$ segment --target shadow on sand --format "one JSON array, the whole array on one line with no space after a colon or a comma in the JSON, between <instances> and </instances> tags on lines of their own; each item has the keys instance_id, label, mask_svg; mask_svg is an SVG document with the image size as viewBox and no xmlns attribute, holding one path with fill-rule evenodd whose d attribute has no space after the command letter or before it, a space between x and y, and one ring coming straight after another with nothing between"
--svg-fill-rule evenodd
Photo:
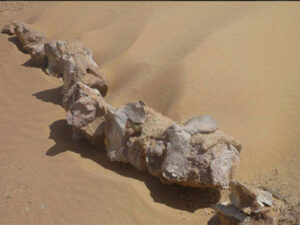
<instances>
[{"instance_id":1,"label":"shadow on sand","mask_svg":"<svg viewBox=\"0 0 300 225\"><path fill-rule=\"evenodd\" d=\"M72 132L72 128L67 124L66 120L58 120L50 125L50 134L49 138L55 141L55 145L50 148L46 153L49 156L53 157L66 151L71 151L81 155L81 157L92 160L101 166L123 176L137 179L145 183L146 187L149 189L151 197L155 201L173 208L191 212L201 208L206 208L216 203L220 200L220 191L210 188L187 188L176 185L170 185L162 184L159 179L154 177L147 173L143 173L128 165L110 162L106 154L104 145L101 147L92 146L88 141L78 142L73 142L71 138ZM62 96L61 95L62 87L55 88L32 94L38 99L42 101L62 106L61 105Z\"/></svg>"},{"instance_id":2,"label":"shadow on sand","mask_svg":"<svg viewBox=\"0 0 300 225\"><path fill-rule=\"evenodd\" d=\"M106 154L104 145L101 147L91 145L88 141L78 142L73 142L71 138L72 132L72 128L67 124L66 120L57 120L49 126L50 128L50 134L49 138L55 141L55 145L50 148L46 153L49 156L53 157L66 151L71 151L78 154L82 157L92 160L101 166L121 175L143 181L149 190L150 194L154 201L167 205L170 207L191 212L201 208L206 208L216 203L220 200L220 191L210 188L186 188L176 185L166 185L161 183L159 179L154 177L147 173L143 173L138 171L129 165L124 165L114 162L110 162ZM49 102L53 104L61 105L61 93L62 87L42 91L32 95L45 102Z\"/></svg>"},{"instance_id":3,"label":"shadow on sand","mask_svg":"<svg viewBox=\"0 0 300 225\"><path fill-rule=\"evenodd\" d=\"M9 36L8 41L13 43L14 44L15 44L19 51L20 51L25 54L28 54L22 47L21 43L18 41L16 36L12 36L14 37L10 37Z\"/></svg>"},{"instance_id":4,"label":"shadow on sand","mask_svg":"<svg viewBox=\"0 0 300 225\"><path fill-rule=\"evenodd\" d=\"M36 98L45 102L52 103L56 105L58 105L62 106L62 96L61 94L63 86L62 86L55 88L46 90L44 91L38 92L33 94Z\"/></svg>"},{"instance_id":5,"label":"shadow on sand","mask_svg":"<svg viewBox=\"0 0 300 225\"><path fill-rule=\"evenodd\" d=\"M200 208L206 208L216 203L220 200L220 192L217 190L209 188L198 189L190 188L186 188L176 185L167 185L163 184L156 178L147 173L143 173L128 165L121 166L119 163L110 162L106 155L104 146L100 147L93 146L87 141L76 143L71 140L72 128L67 124L66 120L58 120L50 125L50 134L49 138L55 141L56 144L48 150L46 154L51 157L66 151L71 151L81 155L81 157L92 160L105 168L124 176L136 179L142 180L150 191L151 196L155 202L157 202L168 205L170 207L191 212L193 212Z\"/></svg>"},{"instance_id":6,"label":"shadow on sand","mask_svg":"<svg viewBox=\"0 0 300 225\"><path fill-rule=\"evenodd\" d=\"M12 37L10 37L9 36L8 41L13 43L14 44L15 44L19 51L20 51L24 54L30 55L29 54L29 53L25 51L22 47L21 43L18 41L16 36ZM37 65L31 58L22 64L21 65L25 67L36 68L42 69L45 73L45 68L41 65Z\"/></svg>"}]
</instances>

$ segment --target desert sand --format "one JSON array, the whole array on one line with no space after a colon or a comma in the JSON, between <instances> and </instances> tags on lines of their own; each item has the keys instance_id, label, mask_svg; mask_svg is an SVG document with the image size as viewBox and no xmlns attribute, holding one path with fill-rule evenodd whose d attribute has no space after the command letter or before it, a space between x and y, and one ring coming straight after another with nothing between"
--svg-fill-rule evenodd
<instances>
[{"instance_id":1,"label":"desert sand","mask_svg":"<svg viewBox=\"0 0 300 225\"><path fill-rule=\"evenodd\" d=\"M243 144L238 179L251 184L270 186L291 202L299 203L300 193L299 139L300 129L300 14L300 4L296 2L242 2L238 3L221 2L20 2L0 2L0 25L15 20L23 21L45 34L48 39L78 39L94 52L96 62L103 70L109 85L106 101L117 107L129 101L142 99L151 107L178 122L183 122L192 116L210 114L217 120L220 128ZM0 223L6 225L37 224L78 225L111 224L206 224L212 215L209 206L213 200L206 191L192 192L180 188L161 184L157 179L131 168L120 168L108 160L103 149L96 148L86 143L72 143L71 138L71 129L65 121L65 112L60 105L61 82L28 63L30 57L19 50L13 38L0 34L0 101L0 155Z\"/></svg>"}]
</instances>

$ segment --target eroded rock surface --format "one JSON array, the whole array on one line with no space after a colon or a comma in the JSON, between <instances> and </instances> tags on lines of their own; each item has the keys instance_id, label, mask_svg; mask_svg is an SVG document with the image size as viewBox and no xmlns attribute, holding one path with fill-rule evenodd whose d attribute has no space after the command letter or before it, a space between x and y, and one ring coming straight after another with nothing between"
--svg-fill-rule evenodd
<instances>
[{"instance_id":1,"label":"eroded rock surface","mask_svg":"<svg viewBox=\"0 0 300 225\"><path fill-rule=\"evenodd\" d=\"M106 95L108 87L102 72L94 60L93 55L90 49L86 48L82 43L76 40L58 41L54 40L45 44L45 52L47 56L48 61L48 65L46 69L46 73L53 75L62 76L64 81L63 95L74 83L79 82L79 81L87 85L92 88L99 90L102 96Z\"/></svg>"},{"instance_id":2,"label":"eroded rock surface","mask_svg":"<svg viewBox=\"0 0 300 225\"><path fill-rule=\"evenodd\" d=\"M243 210L248 213L252 213L253 212L257 213L262 210L265 206L272 206L273 202L272 194L259 188L255 188L241 183L241 182L236 181L232 181L230 184L231 189L231 193L230 197L232 205L233 205L238 208Z\"/></svg>"},{"instance_id":3,"label":"eroded rock surface","mask_svg":"<svg viewBox=\"0 0 300 225\"><path fill-rule=\"evenodd\" d=\"M230 204L218 204L212 207L216 211L217 215L213 218L211 220L208 224L213 225L277 225L277 216L272 209L273 201L272 194L259 188L252 187L241 183L237 181L230 182L231 192L230 198L231 202Z\"/></svg>"},{"instance_id":4,"label":"eroded rock surface","mask_svg":"<svg viewBox=\"0 0 300 225\"><path fill-rule=\"evenodd\" d=\"M129 103L122 107L116 109L109 107L105 116L106 122L105 135L105 139L107 154L111 161L117 161L129 163L140 171L144 171L148 170L154 176L160 177L163 182L170 183L174 183L185 186L194 187L212 187L220 189L228 188L231 180L234 175L238 165L240 145L217 130L216 125L203 127L200 125L198 130L199 117L190 120L183 126L180 125L149 108L143 101ZM194 132L187 132L186 128L192 128ZM214 120L210 117L210 121Z\"/></svg>"},{"instance_id":5,"label":"eroded rock surface","mask_svg":"<svg viewBox=\"0 0 300 225\"><path fill-rule=\"evenodd\" d=\"M94 89L96 89L100 92L102 96L106 95L108 88L107 83L101 70L94 60L93 57L92 51L84 46L81 42L72 39L67 41L55 40L47 42L45 40L45 35L35 30L28 24L20 22L14 22L7 24L3 27L2 32L12 35L15 35L22 48L25 52L30 54L33 63L37 66L44 68L47 73L53 75L63 77L64 83L62 94L64 94L77 82L81 82Z\"/></svg>"},{"instance_id":6,"label":"eroded rock surface","mask_svg":"<svg viewBox=\"0 0 300 225\"><path fill-rule=\"evenodd\" d=\"M19 22L14 22L7 24L3 27L2 32L2 33L6 33L10 35L16 35L16 37L20 44L22 48L25 52L30 54L33 63L37 66L46 66L47 62L46 54L45 53L44 49L45 35L42 33L35 30L29 25L25 23Z\"/></svg>"},{"instance_id":7,"label":"eroded rock surface","mask_svg":"<svg viewBox=\"0 0 300 225\"><path fill-rule=\"evenodd\" d=\"M87 125L92 122L98 117L104 116L106 109L106 104L102 98L102 97L98 90L91 88L83 83L77 81L65 94L63 98L63 105L67 112L67 120L68 124L77 128L80 128Z\"/></svg>"},{"instance_id":8,"label":"eroded rock surface","mask_svg":"<svg viewBox=\"0 0 300 225\"><path fill-rule=\"evenodd\" d=\"M7 33L5 34L14 35L15 33L15 23L17 22L10 22L12 23L5 24L3 28L2 29L2 33Z\"/></svg>"}]
</instances>

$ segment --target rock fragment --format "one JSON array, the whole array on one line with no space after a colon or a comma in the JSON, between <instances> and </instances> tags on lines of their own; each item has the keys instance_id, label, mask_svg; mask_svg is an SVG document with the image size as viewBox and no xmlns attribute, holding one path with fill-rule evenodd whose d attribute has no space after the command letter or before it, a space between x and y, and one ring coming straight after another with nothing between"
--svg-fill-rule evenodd
<instances>
[{"instance_id":1,"label":"rock fragment","mask_svg":"<svg viewBox=\"0 0 300 225\"><path fill-rule=\"evenodd\" d=\"M219 204L212 207L216 212L217 214L214 219L213 217L209 223L209 224L213 225L230 225L228 224L236 225L234 224L243 225L277 225L276 215L272 209L273 201L272 194L259 188L252 187L241 183L237 181L230 181L231 192L230 199L232 204Z\"/></svg>"},{"instance_id":2,"label":"rock fragment","mask_svg":"<svg viewBox=\"0 0 300 225\"><path fill-rule=\"evenodd\" d=\"M220 224L221 225L249 225L250 217L246 214L242 212L241 212L236 208L232 206L228 205L218 204L212 207L216 212L217 212Z\"/></svg>"},{"instance_id":3,"label":"rock fragment","mask_svg":"<svg viewBox=\"0 0 300 225\"><path fill-rule=\"evenodd\" d=\"M42 67L46 66L47 62L46 54L45 53L44 49L45 35L35 30L29 25L25 23L19 22L14 22L4 25L4 26L2 30L2 33L6 33L10 35L16 35L17 40L20 42L22 48L25 52L30 54L32 61L36 66L40 66Z\"/></svg>"},{"instance_id":4,"label":"rock fragment","mask_svg":"<svg viewBox=\"0 0 300 225\"><path fill-rule=\"evenodd\" d=\"M204 115L204 116L195 117L190 119L186 122L184 124L185 131L193 135L197 133L210 133L216 131L218 128L216 121L214 120L212 116L208 115Z\"/></svg>"},{"instance_id":5,"label":"rock fragment","mask_svg":"<svg viewBox=\"0 0 300 225\"><path fill-rule=\"evenodd\" d=\"M45 35L31 28L29 24L18 22L16 22L14 23L15 27L15 33L16 37L21 44L22 48L27 52L29 52L29 49L35 47L33 46L37 44L44 43L45 41Z\"/></svg>"},{"instance_id":6,"label":"rock fragment","mask_svg":"<svg viewBox=\"0 0 300 225\"><path fill-rule=\"evenodd\" d=\"M15 33L15 23L17 22L13 22L11 23L5 24L3 28L2 29L2 33L5 33L10 35L14 35Z\"/></svg>"},{"instance_id":7,"label":"rock fragment","mask_svg":"<svg viewBox=\"0 0 300 225\"><path fill-rule=\"evenodd\" d=\"M251 187L241 183L241 182L236 181L232 181L230 184L231 189L231 193L230 197L232 205L233 205L238 208L246 211L249 213L253 212L257 213L261 210L266 206L272 206L273 202L272 194L271 193L258 188Z\"/></svg>"},{"instance_id":8,"label":"rock fragment","mask_svg":"<svg viewBox=\"0 0 300 225\"><path fill-rule=\"evenodd\" d=\"M77 128L80 128L87 125L92 122L97 118L95 117L100 117L104 115L106 110L106 105L100 94L98 90L89 87L81 82L75 83L63 97L63 105L67 112L67 120L68 124Z\"/></svg>"},{"instance_id":9,"label":"rock fragment","mask_svg":"<svg viewBox=\"0 0 300 225\"><path fill-rule=\"evenodd\" d=\"M66 41L58 41L54 40L50 42L45 44L45 52L47 56L48 61L48 65L46 69L46 73L53 75L62 76L64 81L63 95L74 83L79 81L87 85L92 88L98 89L102 96L105 96L108 88L106 81L104 78L103 73L94 60L92 52L87 48L80 42L76 40L71 39Z\"/></svg>"}]
</instances>

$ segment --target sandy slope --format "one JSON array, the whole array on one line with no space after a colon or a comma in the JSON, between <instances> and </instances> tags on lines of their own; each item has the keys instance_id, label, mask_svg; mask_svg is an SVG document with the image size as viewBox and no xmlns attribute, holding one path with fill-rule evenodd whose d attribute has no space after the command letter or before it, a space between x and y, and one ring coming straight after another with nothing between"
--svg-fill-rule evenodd
<instances>
[{"instance_id":1,"label":"sandy slope","mask_svg":"<svg viewBox=\"0 0 300 225\"><path fill-rule=\"evenodd\" d=\"M242 142L243 146L239 178L250 183L268 184L296 201L300 194L300 169L298 163L300 159L300 90L300 4L290 2L258 3L152 2L86 2L60 3L0 2L0 25L13 19L24 21L46 34L48 39L78 38L94 52L97 63L102 66L110 86L107 100L114 105L120 105L130 100L143 99L152 107L175 120L182 122L195 115L210 114L214 116L222 129ZM190 213L190 196L183 190L161 185L157 180L128 168L120 169L106 159L104 152L86 144L75 145L70 140L70 129L64 120L65 114L59 103L59 81L44 74L42 70L26 64L29 56L20 52L12 40L8 41L8 36L0 34L0 102L0 225L43 224L73 225L116 224L205 224L210 217L205 208ZM201 192L193 195L201 202L197 206L207 207L207 198Z\"/></svg>"}]
</instances>

